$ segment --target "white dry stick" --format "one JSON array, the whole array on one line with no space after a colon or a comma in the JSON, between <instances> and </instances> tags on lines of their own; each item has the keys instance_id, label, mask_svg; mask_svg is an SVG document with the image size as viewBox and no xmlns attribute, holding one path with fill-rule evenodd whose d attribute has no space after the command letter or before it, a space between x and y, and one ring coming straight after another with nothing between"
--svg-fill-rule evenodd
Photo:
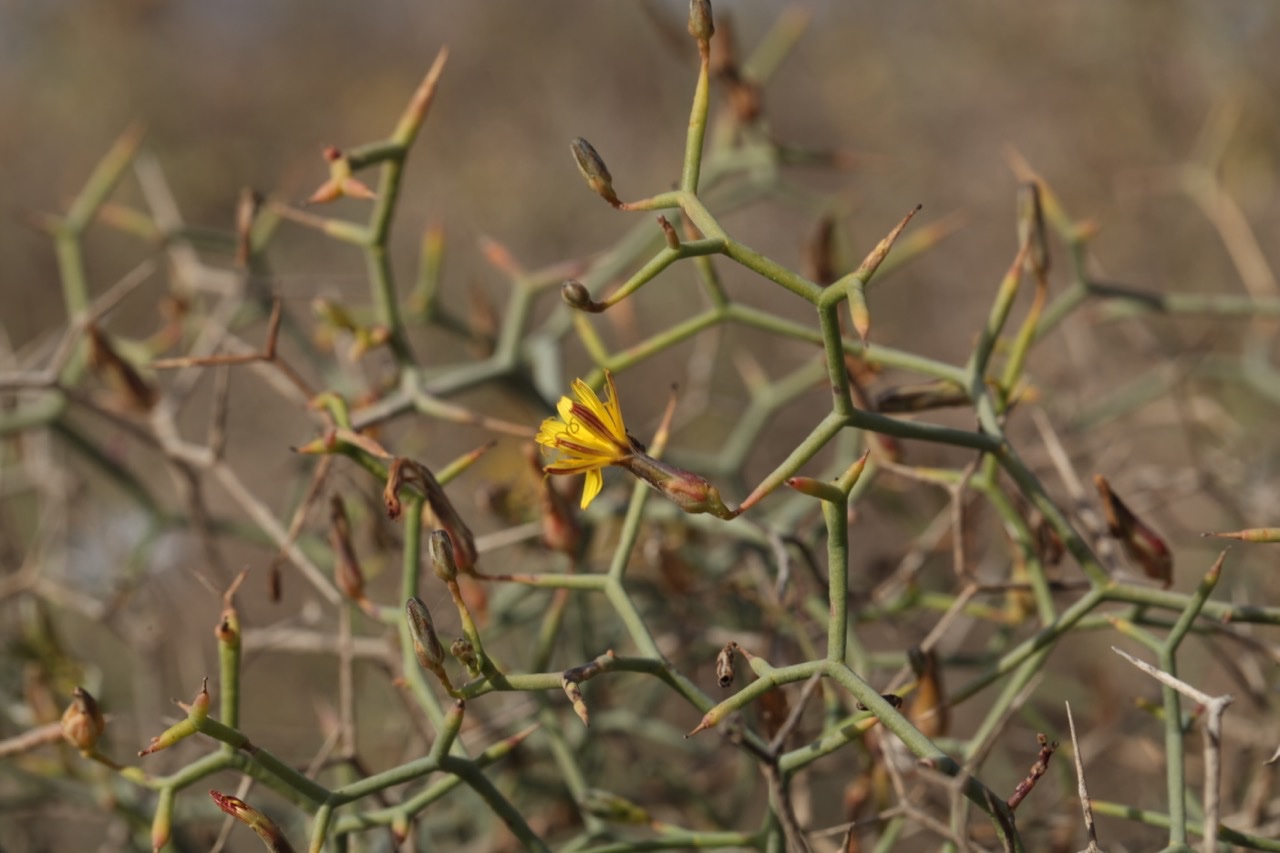
<instances>
[{"instance_id":1,"label":"white dry stick","mask_svg":"<svg viewBox=\"0 0 1280 853\"><path fill-rule=\"evenodd\" d=\"M1082 809L1084 822L1089 842L1087 848L1083 853L1101 853L1097 841L1096 828L1091 807L1091 803L1085 780L1083 763L1073 718L1069 702L1065 702L1078 781L1078 796Z\"/></svg>"},{"instance_id":2,"label":"white dry stick","mask_svg":"<svg viewBox=\"0 0 1280 853\"><path fill-rule=\"evenodd\" d=\"M1221 751L1220 743L1222 715L1235 698L1230 694L1213 697L1162 670L1136 658L1113 646L1112 650L1149 675L1206 708L1204 820L1203 849L1206 853L1214 853L1217 848L1217 841L1220 807Z\"/></svg>"}]
</instances>

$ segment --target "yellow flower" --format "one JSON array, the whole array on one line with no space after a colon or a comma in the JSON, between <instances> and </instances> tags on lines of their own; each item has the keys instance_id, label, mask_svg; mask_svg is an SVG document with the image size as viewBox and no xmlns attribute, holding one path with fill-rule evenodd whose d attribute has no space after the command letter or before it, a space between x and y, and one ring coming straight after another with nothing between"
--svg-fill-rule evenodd
<instances>
[{"instance_id":1,"label":"yellow flower","mask_svg":"<svg viewBox=\"0 0 1280 853\"><path fill-rule=\"evenodd\" d=\"M572 386L576 400L562 396L557 406L559 417L545 419L535 440L545 447L561 452L561 458L545 466L544 470L550 474L586 474L580 506L585 509L601 490L603 485L602 468L611 465L625 465L637 451L624 425L611 373L605 370L606 397L602 402L583 380L575 380Z\"/></svg>"}]
</instances>

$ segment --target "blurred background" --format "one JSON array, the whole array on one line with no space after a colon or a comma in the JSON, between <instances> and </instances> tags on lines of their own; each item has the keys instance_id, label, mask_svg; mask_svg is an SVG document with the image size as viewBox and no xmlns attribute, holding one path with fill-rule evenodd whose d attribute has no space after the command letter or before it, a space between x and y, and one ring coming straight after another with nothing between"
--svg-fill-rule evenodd
<instances>
[{"instance_id":1,"label":"blurred background","mask_svg":"<svg viewBox=\"0 0 1280 853\"><path fill-rule=\"evenodd\" d=\"M33 213L63 211L112 142L132 123L140 123L189 225L227 230L242 187L298 202L326 177L323 146L350 147L385 136L440 47L451 50L442 85L410 160L391 246L402 284L412 280L424 226L442 221L450 248L442 300L464 308L476 288L503 305L506 285L474 248L482 237L497 240L529 269L598 252L635 224L584 189L567 149L570 138L586 136L604 157L623 198L654 194L678 179L695 65L682 2L341 3L328 0L52 2L0 2L0 260L0 329L7 350L22 351L59 334L65 321L52 242L28 223ZM1097 222L1090 263L1103 280L1165 292L1244 294L1239 266L1202 207L1172 188L1174 171L1212 149L1214 170L1260 244L1264 265L1280 263L1276 161L1280 148L1280 5L1260 0L1152 3L1081 0L1072 3L954 2L831 2L804 3L810 26L764 92L765 121L775 139L808 149L841 152L842 169L797 167L797 185L828 196L850 225L845 239L859 257L917 202L925 222L958 212L965 227L873 292L875 341L953 362L963 361L1016 248L1014 150L1044 177L1073 216ZM1272 404L1232 391L1212 397L1228 424L1209 441L1225 458L1189 453L1185 422L1156 403L1127 413L1072 444L1083 475L1103 465L1114 481L1130 486L1178 548L1184 589L1213 559L1196 537L1205 528L1273 524L1277 447ZM1033 354L1031 373L1064 431L1111 390L1182 354L1234 353L1239 326L1207 320L1175 320L1158 327L1125 322L1052 338ZM159 654L146 695L187 698L209 658L216 599L182 571L199 549L181 536L148 552L145 570L156 578L141 630L155 646L191 644L195 652ZM231 413L232 457L267 504L282 506L297 467L285 450L314 436L306 413L264 400ZM299 312L317 295L347 297L365 292L365 264L357 251L284 227L272 246L273 284ZM88 596L104 594L140 534L108 503L86 507L81 501L68 535L74 577ZM812 206L782 200L728 216L725 225L742 241L793 269L802 269L818 216ZM619 381L631 422L650 432L666 400L645 390L688 383L689 349L675 349ZM85 242L91 290L101 294L152 249L97 227ZM684 449L712 448L745 397L740 380L713 382L705 416L690 426ZM775 24L783 4L742 0L716 6L744 55ZM660 281L636 298L634 323L644 337L688 313L674 285ZM757 479L815 418L801 404L780 414L752 461ZM726 283L736 298L800 319L809 315L774 287L724 264ZM282 677L275 666L260 669L261 689L326 691L331 670L301 668ZM256 709L255 730L268 740L287 741L299 702ZM75 623L61 627L79 657L107 670L129 666L92 647L102 635ZM436 424L414 439L442 460L475 445L474 438ZM1228 507L1182 475L1216 463L1236 486ZM813 355L809 348L772 342L755 353L773 376ZM113 329L140 334L155 325L154 305L136 299L113 316ZM902 538L871 534L863 568L900 555ZM460 348L446 342L420 349L424 362L456 360ZM141 206L137 184L128 176L112 198ZM262 562L262 551L230 545L229 561ZM536 424L543 411L516 405L503 416ZM0 574L14 571L20 556L0 550ZM498 451L494 467L520 459L514 448ZM1241 574L1266 563L1242 553ZM582 352L569 353L572 368L587 365ZM692 288L692 271L669 274ZM147 737L157 721L143 712Z\"/></svg>"},{"instance_id":2,"label":"blurred background","mask_svg":"<svg viewBox=\"0 0 1280 853\"><path fill-rule=\"evenodd\" d=\"M554 11L515 0L441 7L388 0L370 7L306 2L200 4L151 0L102 4L10 2L0 5L0 107L7 118L0 142L4 178L0 199L9 212L60 209L110 143L130 122L142 122L190 223L223 227L229 222L240 187L303 197L322 173L321 147L364 142L385 133L441 45L452 50L447 78L410 167L396 238L410 258L427 217L443 219L457 246L482 233L502 241L529 267L581 254L631 224L578 190L566 142L583 135L605 156L623 193L647 193L672 181L678 170L693 67L679 2L559 4ZM1261 234L1274 233L1278 12L1267 2L1152 3L1085 1L1040 8L995 2L884 4L865 2L809 3L813 25L764 95L768 121L777 138L818 149L844 148L859 154L856 178L818 177L846 198L864 232L851 235L855 246L872 242L916 202L935 217L957 209L968 212L967 235L913 271L910 282L881 294L877 317L901 341L913 325L969 327L987 308L969 289L992 283L1011 254L1013 180L1004 151L1014 145L1053 186L1076 216L1097 216L1105 226L1094 247L1110 274L1136 284L1171 290L1196 282L1227 289L1232 275L1222 249L1188 205L1164 197L1153 203L1119 191L1127 176L1184 162L1214 109L1235 101L1243 114L1230 140L1225 179ZM0 233L0 308L16 344L59 321L49 242L18 226ZM728 3L743 51L754 45L780 12L777 2ZM796 260L810 223L793 217L786 227L759 227L749 236L782 261ZM323 258L288 268L311 288L340 264ZM111 281L121 260L107 247L90 255L96 282ZM930 285L946 298L919 299Z\"/></svg>"}]
</instances>

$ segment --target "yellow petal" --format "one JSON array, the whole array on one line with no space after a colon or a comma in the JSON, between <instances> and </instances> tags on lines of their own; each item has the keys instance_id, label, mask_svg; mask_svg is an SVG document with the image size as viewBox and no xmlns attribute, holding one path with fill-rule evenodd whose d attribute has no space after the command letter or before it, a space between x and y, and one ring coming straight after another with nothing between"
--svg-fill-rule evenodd
<instances>
[{"instance_id":1,"label":"yellow petal","mask_svg":"<svg viewBox=\"0 0 1280 853\"><path fill-rule=\"evenodd\" d=\"M599 437L617 445L621 448L626 448L629 443L622 425L620 411L616 403L616 393L613 387L611 378L606 373L609 397L605 402L601 402L594 392L580 379L573 382L573 390L581 405L594 417L603 433ZM594 424L583 422L594 432L598 431ZM562 419L569 420L562 414Z\"/></svg>"},{"instance_id":2,"label":"yellow petal","mask_svg":"<svg viewBox=\"0 0 1280 853\"><path fill-rule=\"evenodd\" d=\"M609 459L580 457L569 457L546 464L543 469L546 473L557 474L573 474L601 468L609 464Z\"/></svg>"},{"instance_id":3,"label":"yellow petal","mask_svg":"<svg viewBox=\"0 0 1280 853\"><path fill-rule=\"evenodd\" d=\"M597 469L593 469L586 472L583 488L581 503L581 509L587 509L590 503L601 491L603 484L603 478L601 472Z\"/></svg>"},{"instance_id":4,"label":"yellow petal","mask_svg":"<svg viewBox=\"0 0 1280 853\"><path fill-rule=\"evenodd\" d=\"M604 373L608 395L605 404L606 422L610 424L616 437L624 444L628 443L626 432L621 413L618 397L611 372L606 369Z\"/></svg>"},{"instance_id":5,"label":"yellow petal","mask_svg":"<svg viewBox=\"0 0 1280 853\"><path fill-rule=\"evenodd\" d=\"M575 432L571 427L555 435L552 447L569 457L596 460L596 464L604 465L611 464L621 458L617 448L610 444L606 444L593 437L585 430L580 428Z\"/></svg>"}]
</instances>

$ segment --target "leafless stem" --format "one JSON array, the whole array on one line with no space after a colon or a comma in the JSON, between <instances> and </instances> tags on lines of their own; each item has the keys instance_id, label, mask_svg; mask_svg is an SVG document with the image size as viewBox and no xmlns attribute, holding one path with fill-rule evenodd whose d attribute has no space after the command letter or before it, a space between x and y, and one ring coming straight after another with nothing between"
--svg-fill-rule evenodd
<instances>
[{"instance_id":1,"label":"leafless stem","mask_svg":"<svg viewBox=\"0 0 1280 853\"><path fill-rule=\"evenodd\" d=\"M1206 708L1205 757L1204 826L1203 850L1209 853L1215 852L1221 811L1220 796L1221 774L1221 721L1226 708L1235 700L1231 694L1214 697L1192 686L1172 675L1113 646L1113 651L1147 674Z\"/></svg>"}]
</instances>

